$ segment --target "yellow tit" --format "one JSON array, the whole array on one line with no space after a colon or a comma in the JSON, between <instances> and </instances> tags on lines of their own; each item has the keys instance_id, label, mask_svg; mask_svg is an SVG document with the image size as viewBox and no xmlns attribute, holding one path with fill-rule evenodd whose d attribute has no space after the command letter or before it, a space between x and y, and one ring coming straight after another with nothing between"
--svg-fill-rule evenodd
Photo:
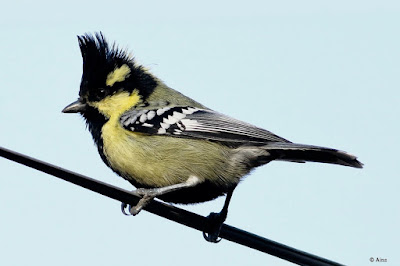
<instances>
[{"instance_id":1,"label":"yellow tit","mask_svg":"<svg viewBox=\"0 0 400 266\"><path fill-rule=\"evenodd\" d=\"M226 218L229 201L234 189L241 179L253 169L274 160L297 162L313 161L362 168L362 164L353 155L334 149L293 143L266 130L238 120L212 110L169 87L141 66L136 64L134 58L114 45L110 46L101 33L78 36L79 44L83 59L83 71L78 100L63 109L63 113L80 113L85 119L101 157L106 165L137 188L136 193L143 197L137 206L130 207L130 213L136 214L155 197L167 202L187 204L208 201L227 194L224 207L220 213L211 215L220 225ZM216 241L218 234L218 227L215 234L207 237L209 241Z\"/></svg>"}]
</instances>

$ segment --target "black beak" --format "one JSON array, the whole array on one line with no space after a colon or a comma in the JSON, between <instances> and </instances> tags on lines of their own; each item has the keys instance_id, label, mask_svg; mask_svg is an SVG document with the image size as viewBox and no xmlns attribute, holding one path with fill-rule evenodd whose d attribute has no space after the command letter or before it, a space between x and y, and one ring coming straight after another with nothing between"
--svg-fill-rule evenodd
<instances>
[{"instance_id":1,"label":"black beak","mask_svg":"<svg viewBox=\"0 0 400 266\"><path fill-rule=\"evenodd\" d=\"M78 100L74 102L65 107L62 111L64 113L81 113L85 111L86 109L86 104L81 102L82 101Z\"/></svg>"}]
</instances>

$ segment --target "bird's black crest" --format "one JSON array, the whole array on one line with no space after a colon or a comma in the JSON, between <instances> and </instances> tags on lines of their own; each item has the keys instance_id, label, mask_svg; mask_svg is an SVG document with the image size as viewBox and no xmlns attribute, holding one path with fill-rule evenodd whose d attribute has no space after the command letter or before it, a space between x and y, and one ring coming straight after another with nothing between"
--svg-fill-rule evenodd
<instances>
[{"instance_id":1,"label":"bird's black crest","mask_svg":"<svg viewBox=\"0 0 400 266\"><path fill-rule=\"evenodd\" d=\"M83 63L84 71L101 66L108 66L113 67L127 63L133 64L133 58L128 55L126 51L120 49L114 44L110 47L107 41L101 32L99 33L95 33L95 35L87 34L78 37L79 44L81 51L83 59Z\"/></svg>"},{"instance_id":2,"label":"bird's black crest","mask_svg":"<svg viewBox=\"0 0 400 266\"><path fill-rule=\"evenodd\" d=\"M88 97L94 100L94 96L99 96L98 92L106 90L114 91L119 89L118 84L113 88L106 88L105 84L108 74L118 67L120 67L125 64L131 69L130 77L124 82L123 87L126 90L132 90L136 89L140 90L143 96L147 96L156 87L156 80L140 66L135 66L134 58L127 53L127 51L119 48L115 44L109 45L103 34L100 32L93 35L87 33L81 36L78 36L79 45L83 60L83 72L81 86L80 95Z\"/></svg>"}]
</instances>

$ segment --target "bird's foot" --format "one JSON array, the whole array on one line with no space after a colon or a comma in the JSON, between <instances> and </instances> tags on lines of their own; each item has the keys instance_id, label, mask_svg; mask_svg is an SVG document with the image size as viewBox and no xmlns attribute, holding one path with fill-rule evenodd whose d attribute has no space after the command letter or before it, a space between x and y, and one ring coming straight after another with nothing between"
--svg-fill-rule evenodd
<instances>
[{"instance_id":1,"label":"bird's foot","mask_svg":"<svg viewBox=\"0 0 400 266\"><path fill-rule=\"evenodd\" d=\"M158 189L148 189L141 188L134 190L132 193L140 197L142 197L141 198L138 203L134 206L123 203L121 205L121 210L124 215L131 215L135 216L136 215L146 206L158 195L157 190ZM128 208L129 212L129 213L126 212L126 208Z\"/></svg>"},{"instance_id":2,"label":"bird's foot","mask_svg":"<svg viewBox=\"0 0 400 266\"><path fill-rule=\"evenodd\" d=\"M128 207L130 215L136 215L156 197L185 188L192 187L203 181L195 176L190 176L185 182L157 188L139 188L131 193L141 198L136 206L127 205L126 203L122 203L121 207L123 214L129 215L124 211Z\"/></svg>"},{"instance_id":3,"label":"bird's foot","mask_svg":"<svg viewBox=\"0 0 400 266\"><path fill-rule=\"evenodd\" d=\"M207 218L208 219L207 228L207 232L203 232L203 236L208 242L217 243L221 241L221 238L219 238L220 230L221 232L222 225L226 218L226 214L217 213L211 212Z\"/></svg>"}]
</instances>

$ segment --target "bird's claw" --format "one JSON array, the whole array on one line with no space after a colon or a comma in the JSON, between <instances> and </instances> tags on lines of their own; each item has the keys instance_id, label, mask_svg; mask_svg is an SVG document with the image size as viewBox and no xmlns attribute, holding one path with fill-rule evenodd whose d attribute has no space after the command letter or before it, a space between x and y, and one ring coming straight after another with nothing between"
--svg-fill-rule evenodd
<instances>
[{"instance_id":1,"label":"bird's claw","mask_svg":"<svg viewBox=\"0 0 400 266\"><path fill-rule=\"evenodd\" d=\"M223 239L219 237L219 236L222 226L223 223L226 217L224 217L219 213L215 213L211 212L207 218L208 220L207 231L209 232L203 232L203 236L205 240L209 242L216 243L220 242Z\"/></svg>"},{"instance_id":2,"label":"bird's claw","mask_svg":"<svg viewBox=\"0 0 400 266\"><path fill-rule=\"evenodd\" d=\"M155 193L151 190L142 189L138 189L133 192L138 196L141 196L141 198L137 204L135 206L129 205L125 203L121 203L121 210L123 214L128 216L130 215L134 216L136 215L146 206L154 199L155 195ZM129 212L129 213L126 212L126 208L128 208Z\"/></svg>"},{"instance_id":3,"label":"bird's claw","mask_svg":"<svg viewBox=\"0 0 400 266\"><path fill-rule=\"evenodd\" d=\"M121 203L121 210L123 214L127 216L132 215L130 214L130 210L129 213L126 212L126 208L128 208L128 210L132 209L131 208L131 206L125 203Z\"/></svg>"},{"instance_id":4,"label":"bird's claw","mask_svg":"<svg viewBox=\"0 0 400 266\"><path fill-rule=\"evenodd\" d=\"M121 210L124 215L129 216L134 216L138 214L143 208L143 207L148 204L146 202L143 206L143 204L139 204L139 202L137 205L133 206L125 203L121 203ZM128 209L128 212L125 210Z\"/></svg>"},{"instance_id":5,"label":"bird's claw","mask_svg":"<svg viewBox=\"0 0 400 266\"><path fill-rule=\"evenodd\" d=\"M219 237L219 235L215 235L210 233L203 232L203 236L206 241L213 243L218 243L223 239ZM217 233L219 234L219 232Z\"/></svg>"}]
</instances>

